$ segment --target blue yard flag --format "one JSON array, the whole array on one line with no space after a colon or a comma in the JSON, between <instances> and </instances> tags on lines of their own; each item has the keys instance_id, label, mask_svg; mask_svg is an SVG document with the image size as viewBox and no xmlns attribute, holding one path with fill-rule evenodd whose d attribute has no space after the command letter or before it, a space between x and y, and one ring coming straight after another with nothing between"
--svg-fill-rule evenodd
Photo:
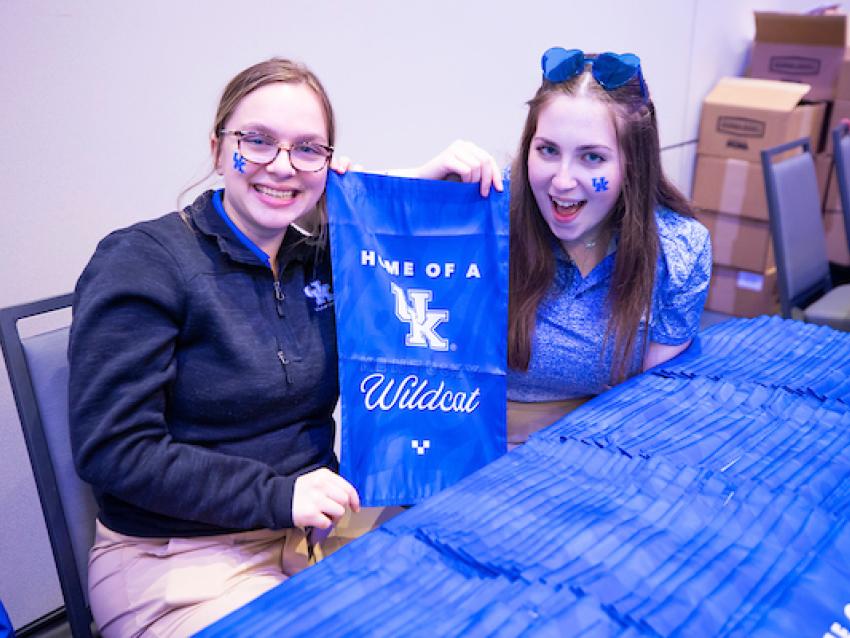
<instances>
[{"instance_id":1,"label":"blue yard flag","mask_svg":"<svg viewBox=\"0 0 850 638\"><path fill-rule=\"evenodd\" d=\"M507 192L481 196L476 185L351 173L342 176L329 172L327 189L339 358L342 420L341 474L356 487L365 506L413 504L436 493L503 454L506 449L506 355L509 223Z\"/></svg>"},{"instance_id":2,"label":"blue yard flag","mask_svg":"<svg viewBox=\"0 0 850 638\"><path fill-rule=\"evenodd\" d=\"M11 621L8 616L1 600L0 601L0 638L15 638L15 633Z\"/></svg>"}]
</instances>

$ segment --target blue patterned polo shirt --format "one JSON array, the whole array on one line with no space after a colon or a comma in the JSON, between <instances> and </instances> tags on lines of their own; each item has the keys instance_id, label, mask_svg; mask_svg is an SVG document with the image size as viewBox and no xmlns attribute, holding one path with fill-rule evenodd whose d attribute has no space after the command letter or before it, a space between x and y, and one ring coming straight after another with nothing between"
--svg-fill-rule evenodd
<instances>
[{"instance_id":1,"label":"blue patterned polo shirt","mask_svg":"<svg viewBox=\"0 0 850 638\"><path fill-rule=\"evenodd\" d=\"M553 283L538 308L529 369L526 373L509 369L507 377L507 396L511 401L530 402L565 400L599 394L611 384L612 348L603 348L603 339L609 314L607 299L613 271L616 247L613 243L607 255L584 279L558 242L556 253L557 265ZM697 333L703 306L707 295L712 262L710 237L705 227L695 220L666 209L656 210L659 247L655 287L649 324L649 341L667 345L677 345L688 341ZM640 368L642 355L637 347L632 363L632 371ZM642 321L638 344L642 343L646 324Z\"/></svg>"}]
</instances>

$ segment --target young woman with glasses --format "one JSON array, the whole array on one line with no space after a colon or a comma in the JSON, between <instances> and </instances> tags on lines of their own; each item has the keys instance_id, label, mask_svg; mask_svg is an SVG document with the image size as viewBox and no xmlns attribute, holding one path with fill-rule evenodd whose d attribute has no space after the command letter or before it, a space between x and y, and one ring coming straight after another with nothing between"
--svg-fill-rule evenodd
<instances>
[{"instance_id":1,"label":"young woman with glasses","mask_svg":"<svg viewBox=\"0 0 850 638\"><path fill-rule=\"evenodd\" d=\"M666 178L662 172L656 114L636 55L607 53L594 56L554 47L543 54L543 81L531 101L516 157L511 168L511 227L508 354L508 446L522 443L531 433L551 423L610 386L673 357L687 348L698 329L710 277L711 249L708 231L693 219L689 203Z\"/></svg>"},{"instance_id":2,"label":"young woman with glasses","mask_svg":"<svg viewBox=\"0 0 850 638\"><path fill-rule=\"evenodd\" d=\"M100 508L89 568L89 597L94 618L103 636L190 635L304 568L313 556L313 528L326 529L360 504L355 488L337 474L332 413L339 394L329 253L325 245L323 195L334 143L334 118L328 96L316 76L300 64L273 58L242 71L224 89L211 131L213 166L225 184L222 190L205 192L183 210L112 233L101 242L77 284L69 355L72 441L78 472L93 486ZM434 177L447 171L466 172L468 181L480 178L482 165L495 170L476 148L459 145L409 176ZM342 159L334 167L342 172L348 163Z\"/></svg>"}]
</instances>

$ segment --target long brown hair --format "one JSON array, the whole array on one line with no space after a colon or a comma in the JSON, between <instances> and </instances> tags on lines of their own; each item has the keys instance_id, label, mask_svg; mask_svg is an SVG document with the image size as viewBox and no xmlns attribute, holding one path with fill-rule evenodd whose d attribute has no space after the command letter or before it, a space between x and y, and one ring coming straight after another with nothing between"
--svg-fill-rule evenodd
<instances>
[{"instance_id":1,"label":"long brown hair","mask_svg":"<svg viewBox=\"0 0 850 638\"><path fill-rule=\"evenodd\" d=\"M687 199L667 180L662 171L655 108L637 76L619 88L607 91L589 76L591 71L587 68L580 75L558 84L545 80L528 103L529 109L511 175L508 365L513 369L525 371L529 365L538 306L553 282L556 265L553 249L556 240L541 214L529 184L528 157L541 111L553 97L586 95L607 105L612 116L620 147L623 178L621 192L605 223L617 239L617 250L608 301L610 317L605 330L604 348L613 347L612 384L636 373L629 367L637 345L639 323L650 315L659 245L654 212L659 205L690 216L692 211ZM640 349L645 350L645 337Z\"/></svg>"},{"instance_id":2,"label":"long brown hair","mask_svg":"<svg viewBox=\"0 0 850 638\"><path fill-rule=\"evenodd\" d=\"M326 91L316 75L302 64L285 58L274 57L244 69L231 79L222 93L215 116L211 136L216 140L219 153L222 146L220 131L224 128L227 121L244 97L263 86L279 82L293 84L304 84L314 92L321 103L328 136L328 145L335 146L335 120L332 106ZM322 245L326 244L326 228L327 224L326 197L324 192L314 210L298 220L299 225L311 234L308 241ZM198 182L187 187L181 195L206 180L206 177Z\"/></svg>"}]
</instances>

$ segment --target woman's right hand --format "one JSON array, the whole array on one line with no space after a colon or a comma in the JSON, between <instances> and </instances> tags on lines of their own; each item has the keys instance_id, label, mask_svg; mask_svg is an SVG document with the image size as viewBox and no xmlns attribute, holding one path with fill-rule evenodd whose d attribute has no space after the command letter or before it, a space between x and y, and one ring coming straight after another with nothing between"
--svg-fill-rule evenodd
<instances>
[{"instance_id":1,"label":"woman's right hand","mask_svg":"<svg viewBox=\"0 0 850 638\"><path fill-rule=\"evenodd\" d=\"M327 529L344 515L347 508L357 512L361 509L359 497L354 487L339 475L326 468L321 468L297 477L295 482L292 505L292 517L294 525L298 527L312 527Z\"/></svg>"},{"instance_id":2,"label":"woman's right hand","mask_svg":"<svg viewBox=\"0 0 850 638\"><path fill-rule=\"evenodd\" d=\"M426 179L444 179L453 174L459 176L462 182L470 183L479 182L481 195L486 197L489 193L491 186L501 193L503 189L502 176L498 165L491 155L473 143L462 140L457 140L439 154L420 167L413 170L411 176Z\"/></svg>"},{"instance_id":3,"label":"woman's right hand","mask_svg":"<svg viewBox=\"0 0 850 638\"><path fill-rule=\"evenodd\" d=\"M342 175L349 171L363 172L365 170L363 166L352 161L350 157L342 155L333 155L329 164L330 169Z\"/></svg>"}]
</instances>

